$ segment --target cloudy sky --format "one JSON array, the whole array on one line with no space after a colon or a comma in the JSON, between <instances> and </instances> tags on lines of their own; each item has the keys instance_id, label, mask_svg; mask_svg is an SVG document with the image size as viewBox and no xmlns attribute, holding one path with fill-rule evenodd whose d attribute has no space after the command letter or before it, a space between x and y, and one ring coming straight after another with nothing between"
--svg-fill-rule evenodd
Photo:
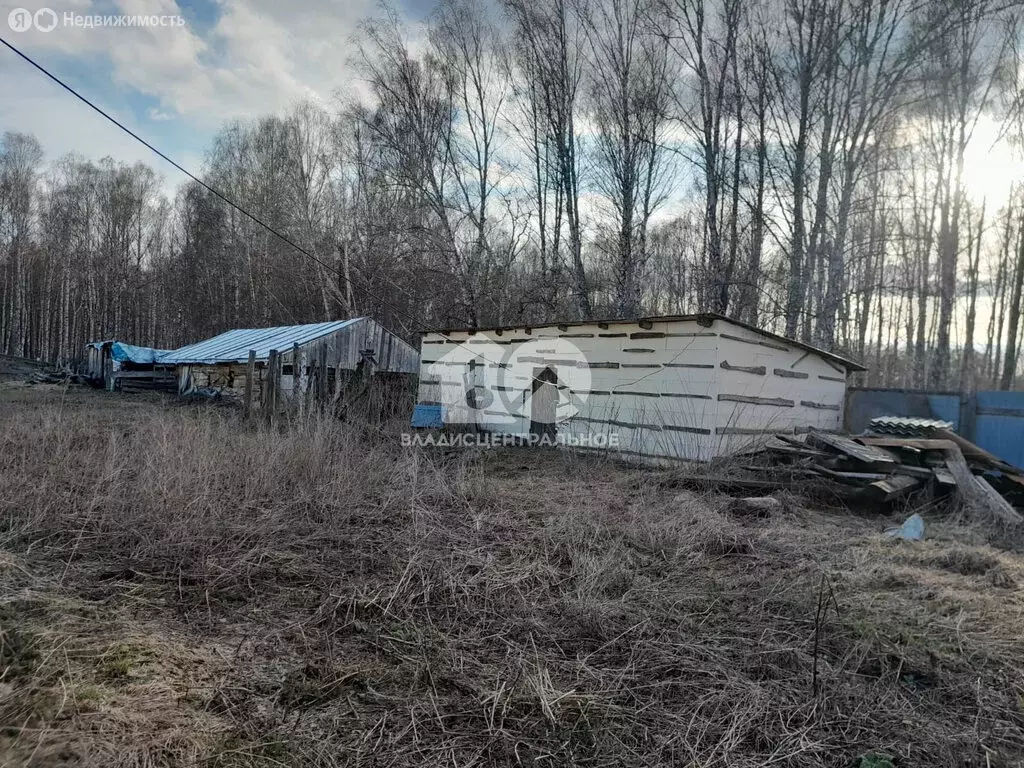
<instances>
[{"instance_id":1,"label":"cloudy sky","mask_svg":"<svg viewBox=\"0 0 1024 768\"><path fill-rule=\"evenodd\" d=\"M198 170L212 135L224 121L282 111L299 98L313 98L331 102L337 92L360 87L351 63L354 48L352 38L361 20L379 11L376 0L0 0L0 35L191 170ZM127 161L143 160L157 168L173 186L181 175L8 50L0 45L0 129L33 133L41 142L49 160L72 150L95 159L107 155ZM87 28L63 23L66 15L181 16L184 26L114 27ZM52 31L15 31L10 25L11 14L20 8L34 13L46 7L55 11L58 24ZM398 7L407 19L419 21L429 12L430 0L402 0Z\"/></svg>"}]
</instances>

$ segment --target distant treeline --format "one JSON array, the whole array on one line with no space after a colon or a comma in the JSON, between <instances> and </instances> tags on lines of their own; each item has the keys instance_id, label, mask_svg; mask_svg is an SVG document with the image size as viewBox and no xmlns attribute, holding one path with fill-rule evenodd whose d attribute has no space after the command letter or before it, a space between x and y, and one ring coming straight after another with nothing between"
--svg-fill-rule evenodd
<instances>
[{"instance_id":1,"label":"distant treeline","mask_svg":"<svg viewBox=\"0 0 1024 768\"><path fill-rule=\"evenodd\" d=\"M208 150L203 179L315 256L309 259L193 182L182 184L170 200L153 167L71 156L48 161L34 137L8 133L0 140L0 352L52 359L78 357L84 341L108 336L168 348L232 327L292 323L369 313L406 336L422 327L531 323L552 319L716 311L861 358L873 369L866 380L879 385L1012 388L1018 367L1024 276L1024 207L1020 190L983 199L967 182L966 157L980 126L993 127L1003 150L1020 148L1024 133L1020 5L971 0L557 0L440 0L422 40L387 11L362 25L352 64L370 89L362 101L341 101L335 109L303 102L286 114L226 125Z\"/></svg>"}]
</instances>

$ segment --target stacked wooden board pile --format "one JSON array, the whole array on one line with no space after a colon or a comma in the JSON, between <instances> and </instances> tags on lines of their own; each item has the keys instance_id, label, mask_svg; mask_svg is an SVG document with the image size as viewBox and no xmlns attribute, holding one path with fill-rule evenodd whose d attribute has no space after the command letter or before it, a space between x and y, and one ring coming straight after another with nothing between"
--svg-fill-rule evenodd
<instances>
[{"instance_id":1,"label":"stacked wooden board pile","mask_svg":"<svg viewBox=\"0 0 1024 768\"><path fill-rule=\"evenodd\" d=\"M89 382L86 376L63 369L50 369L48 370L41 370L33 373L26 381L31 384L85 384Z\"/></svg>"},{"instance_id":2,"label":"stacked wooden board pile","mask_svg":"<svg viewBox=\"0 0 1024 768\"><path fill-rule=\"evenodd\" d=\"M46 370L49 366L49 364L25 358L0 354L0 378L10 377L19 379L31 376L36 373Z\"/></svg>"},{"instance_id":3,"label":"stacked wooden board pile","mask_svg":"<svg viewBox=\"0 0 1024 768\"><path fill-rule=\"evenodd\" d=\"M150 371L122 371L114 374L114 389L123 393L137 393L151 391L157 391L177 393L177 380L173 369L158 368Z\"/></svg>"},{"instance_id":4,"label":"stacked wooden board pile","mask_svg":"<svg viewBox=\"0 0 1024 768\"><path fill-rule=\"evenodd\" d=\"M967 517L1003 526L1024 526L1024 519L1016 507L1024 507L1024 471L1005 462L951 431L946 424L926 425L917 428L898 426L900 434L877 434L894 431L882 425L864 435L849 436L813 431L805 435L777 435L759 452L748 457L743 469L754 476L753 481L776 484L788 477L792 480L813 478L831 488L835 495L852 502L892 503L907 499L931 500L943 496L953 496ZM928 435L924 437L906 435L914 431Z\"/></svg>"}]
</instances>

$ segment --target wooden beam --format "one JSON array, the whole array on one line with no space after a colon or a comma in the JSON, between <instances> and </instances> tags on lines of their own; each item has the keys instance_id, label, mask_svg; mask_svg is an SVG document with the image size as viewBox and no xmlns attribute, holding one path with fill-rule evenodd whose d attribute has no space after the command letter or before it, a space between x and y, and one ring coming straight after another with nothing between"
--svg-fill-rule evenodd
<instances>
[{"instance_id":1,"label":"wooden beam","mask_svg":"<svg viewBox=\"0 0 1024 768\"><path fill-rule=\"evenodd\" d=\"M765 405L785 407L794 407L794 401L788 399L726 394L720 394L716 397L718 401L725 401L759 405Z\"/></svg>"},{"instance_id":2,"label":"wooden beam","mask_svg":"<svg viewBox=\"0 0 1024 768\"><path fill-rule=\"evenodd\" d=\"M1024 524L1024 518L984 477L978 476L974 478L979 491L978 500L983 502L983 511L993 523L1009 528L1015 528Z\"/></svg>"},{"instance_id":3,"label":"wooden beam","mask_svg":"<svg viewBox=\"0 0 1024 768\"><path fill-rule=\"evenodd\" d=\"M998 493L984 477L974 477L958 445L947 453L946 466L956 482L958 493L966 515L980 521L1008 527L1015 527L1024 524L1024 517Z\"/></svg>"},{"instance_id":4,"label":"wooden beam","mask_svg":"<svg viewBox=\"0 0 1024 768\"><path fill-rule=\"evenodd\" d=\"M842 483L858 486L863 486L865 483L883 481L888 477L885 473L880 473L846 472L833 470L819 465L814 465L809 467L815 472L823 475Z\"/></svg>"},{"instance_id":5,"label":"wooden beam","mask_svg":"<svg viewBox=\"0 0 1024 768\"><path fill-rule=\"evenodd\" d=\"M805 400L801 400L800 403L801 406L819 410L825 410L840 411L842 407L838 404L828 404Z\"/></svg>"},{"instance_id":6,"label":"wooden beam","mask_svg":"<svg viewBox=\"0 0 1024 768\"><path fill-rule=\"evenodd\" d=\"M724 333L720 333L720 338L754 345L763 346L785 352L790 351L787 347L772 343L759 339L747 339L740 337L731 335Z\"/></svg>"},{"instance_id":7,"label":"wooden beam","mask_svg":"<svg viewBox=\"0 0 1024 768\"><path fill-rule=\"evenodd\" d=\"M742 366L732 365L725 361L721 361L720 366L723 370L738 371L758 375L766 375L766 366Z\"/></svg>"},{"instance_id":8,"label":"wooden beam","mask_svg":"<svg viewBox=\"0 0 1024 768\"><path fill-rule=\"evenodd\" d=\"M266 373L264 406L266 411L265 416L268 422L272 424L275 420L277 404L278 390L280 383L280 362L277 350L269 350Z\"/></svg>"},{"instance_id":9,"label":"wooden beam","mask_svg":"<svg viewBox=\"0 0 1024 768\"><path fill-rule=\"evenodd\" d=\"M890 453L880 448L861 444L842 436L817 431L813 431L808 434L808 444L829 447L846 455L868 464L890 466L898 464L897 458Z\"/></svg>"},{"instance_id":10,"label":"wooden beam","mask_svg":"<svg viewBox=\"0 0 1024 768\"><path fill-rule=\"evenodd\" d=\"M805 372L792 371L787 369L775 368L773 370L773 374L780 377L799 379L809 379L809 374Z\"/></svg>"},{"instance_id":11,"label":"wooden beam","mask_svg":"<svg viewBox=\"0 0 1024 768\"><path fill-rule=\"evenodd\" d=\"M931 480L936 476L933 468L916 466L911 464L901 464L893 468L893 472L904 475L924 480Z\"/></svg>"},{"instance_id":12,"label":"wooden beam","mask_svg":"<svg viewBox=\"0 0 1024 768\"><path fill-rule=\"evenodd\" d=\"M764 447L766 450L787 455L797 456L807 458L813 458L824 459L831 458L830 454L815 450L803 447L797 447L780 443L774 444L770 443Z\"/></svg>"},{"instance_id":13,"label":"wooden beam","mask_svg":"<svg viewBox=\"0 0 1024 768\"><path fill-rule=\"evenodd\" d=\"M319 361L319 386L317 396L318 401L321 406L329 401L329 371L327 354L326 350L321 349ZM334 375L338 376L337 368Z\"/></svg>"},{"instance_id":14,"label":"wooden beam","mask_svg":"<svg viewBox=\"0 0 1024 768\"><path fill-rule=\"evenodd\" d=\"M889 502L906 495L922 486L924 482L920 479L906 475L897 474L868 484L864 489L864 497L880 502Z\"/></svg>"},{"instance_id":15,"label":"wooden beam","mask_svg":"<svg viewBox=\"0 0 1024 768\"><path fill-rule=\"evenodd\" d=\"M298 343L293 343L292 354L292 367L293 371L292 384L292 398L300 418L304 412L303 385L304 379L302 375L302 351Z\"/></svg>"},{"instance_id":16,"label":"wooden beam","mask_svg":"<svg viewBox=\"0 0 1024 768\"><path fill-rule=\"evenodd\" d=\"M243 419L250 420L252 413L252 403L255 373L256 367L256 350L250 350L248 354L244 400L243 405Z\"/></svg>"},{"instance_id":17,"label":"wooden beam","mask_svg":"<svg viewBox=\"0 0 1024 768\"><path fill-rule=\"evenodd\" d=\"M162 371L119 371L114 373L113 377L118 380L125 379L161 379L174 378L174 374L170 372L166 372Z\"/></svg>"},{"instance_id":18,"label":"wooden beam","mask_svg":"<svg viewBox=\"0 0 1024 768\"><path fill-rule=\"evenodd\" d=\"M941 439L931 439L870 436L858 436L855 441L864 445L886 448L911 448L924 451L930 450L945 451L957 446L952 441Z\"/></svg>"},{"instance_id":19,"label":"wooden beam","mask_svg":"<svg viewBox=\"0 0 1024 768\"><path fill-rule=\"evenodd\" d=\"M936 467L932 469L936 482L941 486L949 488L955 488L957 484L955 479L948 469Z\"/></svg>"}]
</instances>

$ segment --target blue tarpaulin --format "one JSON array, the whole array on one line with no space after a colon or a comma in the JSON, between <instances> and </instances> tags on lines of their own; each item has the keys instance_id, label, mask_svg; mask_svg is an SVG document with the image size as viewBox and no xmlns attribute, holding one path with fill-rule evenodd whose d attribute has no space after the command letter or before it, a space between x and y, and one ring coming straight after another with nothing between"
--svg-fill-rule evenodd
<instances>
[{"instance_id":1,"label":"blue tarpaulin","mask_svg":"<svg viewBox=\"0 0 1024 768\"><path fill-rule=\"evenodd\" d=\"M137 364L154 364L159 362L162 356L168 354L169 350L163 350L137 346L116 341L111 345L111 357L114 361L121 362L129 362Z\"/></svg>"}]
</instances>

